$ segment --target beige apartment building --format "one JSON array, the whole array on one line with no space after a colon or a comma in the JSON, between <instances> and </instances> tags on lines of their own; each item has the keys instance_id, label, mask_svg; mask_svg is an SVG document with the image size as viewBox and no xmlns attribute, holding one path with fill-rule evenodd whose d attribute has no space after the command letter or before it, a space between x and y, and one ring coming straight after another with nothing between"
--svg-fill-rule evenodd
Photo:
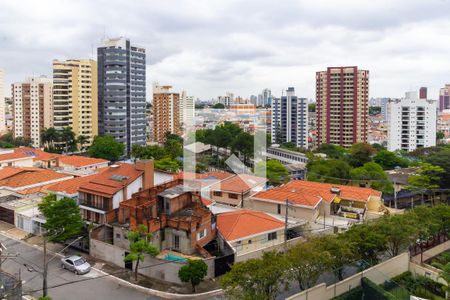
<instances>
[{"instance_id":1,"label":"beige apartment building","mask_svg":"<svg viewBox=\"0 0 450 300\"><path fill-rule=\"evenodd\" d=\"M155 141L159 143L164 143L166 134L169 132L173 134L181 135L180 108L180 94L172 92L172 86L160 86L154 83L153 90L153 136Z\"/></svg>"},{"instance_id":2,"label":"beige apartment building","mask_svg":"<svg viewBox=\"0 0 450 300\"><path fill-rule=\"evenodd\" d=\"M33 77L21 82L13 83L12 86L13 108L13 119L14 123L13 128L13 136L16 137L31 138L33 147L41 147L41 135L43 128L53 127L53 112L52 89L52 81L44 76L40 77Z\"/></svg>"},{"instance_id":3,"label":"beige apartment building","mask_svg":"<svg viewBox=\"0 0 450 300\"><path fill-rule=\"evenodd\" d=\"M55 129L61 129L65 127L71 127L77 138L81 135L88 137L88 142L83 146L89 146L92 142L94 136L98 135L98 104L97 65L96 61L89 59L74 59L65 61L53 60L53 103L54 113L53 120Z\"/></svg>"},{"instance_id":4,"label":"beige apartment building","mask_svg":"<svg viewBox=\"0 0 450 300\"><path fill-rule=\"evenodd\" d=\"M0 70L0 134L4 133L6 130L6 126L5 109L6 103L5 105L5 100L4 81L4 72L1 68Z\"/></svg>"},{"instance_id":5,"label":"beige apartment building","mask_svg":"<svg viewBox=\"0 0 450 300\"><path fill-rule=\"evenodd\" d=\"M345 147L350 147L353 143L367 142L368 124L369 70L360 70L355 66L350 67L330 67L325 71L320 71L316 73L316 79L317 127L318 131L317 136L318 145L325 143L339 145Z\"/></svg>"}]
</instances>

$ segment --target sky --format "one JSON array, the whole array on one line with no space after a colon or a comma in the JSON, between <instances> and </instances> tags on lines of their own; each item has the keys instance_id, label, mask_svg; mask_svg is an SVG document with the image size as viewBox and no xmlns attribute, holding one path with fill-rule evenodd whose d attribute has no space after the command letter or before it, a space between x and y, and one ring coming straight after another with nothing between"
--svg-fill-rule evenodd
<instances>
[{"instance_id":1,"label":"sky","mask_svg":"<svg viewBox=\"0 0 450 300\"><path fill-rule=\"evenodd\" d=\"M370 97L402 97L406 91L428 86L429 98L438 99L439 88L450 81L450 0L280 0L276 1L256 0L130 0L126 1L106 0L0 0L0 68L5 69L7 86L26 77L44 74L51 77L52 59L96 58L96 48L103 38L125 36L135 44L147 49L147 93L151 99L152 82L173 86L176 91L185 90L196 98L209 99L229 92L246 97L260 93L265 88L270 88L276 97L289 86L295 87L297 96L315 98L315 72L330 66L356 66L370 71Z\"/></svg>"}]
</instances>

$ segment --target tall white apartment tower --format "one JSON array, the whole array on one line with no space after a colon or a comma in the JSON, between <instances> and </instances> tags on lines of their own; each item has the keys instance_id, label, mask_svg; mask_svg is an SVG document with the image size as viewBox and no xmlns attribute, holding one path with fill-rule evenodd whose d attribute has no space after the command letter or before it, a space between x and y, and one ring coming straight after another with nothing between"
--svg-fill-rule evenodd
<instances>
[{"instance_id":1,"label":"tall white apartment tower","mask_svg":"<svg viewBox=\"0 0 450 300\"><path fill-rule=\"evenodd\" d=\"M274 98L272 105L272 125L271 132L272 142L279 144L291 142L295 144L298 147L308 148L308 126L307 115L308 111L307 106L307 99L295 96L295 91L293 87L289 87L286 91L286 95L279 98Z\"/></svg>"},{"instance_id":2,"label":"tall white apartment tower","mask_svg":"<svg viewBox=\"0 0 450 300\"><path fill-rule=\"evenodd\" d=\"M179 106L180 112L179 111L180 123L181 123L183 127L188 126L192 126L194 121L194 97L192 96L188 96L186 92L187 91L182 91L181 95L180 96Z\"/></svg>"},{"instance_id":3,"label":"tall white apartment tower","mask_svg":"<svg viewBox=\"0 0 450 300\"><path fill-rule=\"evenodd\" d=\"M4 72L1 68L0 70L0 134L4 132L5 132L6 128L5 111L5 100L4 81Z\"/></svg>"},{"instance_id":4,"label":"tall white apartment tower","mask_svg":"<svg viewBox=\"0 0 450 300\"><path fill-rule=\"evenodd\" d=\"M388 100L388 150L391 151L399 150L412 151L418 148L436 146L436 130L437 108L437 100L419 99L418 92L406 92L405 98Z\"/></svg>"}]
</instances>

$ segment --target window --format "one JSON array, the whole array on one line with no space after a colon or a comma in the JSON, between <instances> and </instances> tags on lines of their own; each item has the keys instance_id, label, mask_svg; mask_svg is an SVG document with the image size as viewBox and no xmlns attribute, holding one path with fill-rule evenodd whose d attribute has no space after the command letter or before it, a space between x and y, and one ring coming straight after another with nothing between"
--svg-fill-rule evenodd
<instances>
[{"instance_id":1,"label":"window","mask_svg":"<svg viewBox=\"0 0 450 300\"><path fill-rule=\"evenodd\" d=\"M230 199L238 199L238 195L236 194L229 193L228 196Z\"/></svg>"},{"instance_id":2,"label":"window","mask_svg":"<svg viewBox=\"0 0 450 300\"><path fill-rule=\"evenodd\" d=\"M218 191L214 191L213 194L215 196L221 197L222 196L222 192Z\"/></svg>"},{"instance_id":3,"label":"window","mask_svg":"<svg viewBox=\"0 0 450 300\"><path fill-rule=\"evenodd\" d=\"M119 241L121 237L120 233L116 233L116 239L119 239Z\"/></svg>"},{"instance_id":4,"label":"window","mask_svg":"<svg viewBox=\"0 0 450 300\"><path fill-rule=\"evenodd\" d=\"M277 204L277 213L280 214L281 214L281 204Z\"/></svg>"},{"instance_id":5,"label":"window","mask_svg":"<svg viewBox=\"0 0 450 300\"><path fill-rule=\"evenodd\" d=\"M278 239L277 238L277 232L272 232L268 234L268 239L269 241L274 240Z\"/></svg>"},{"instance_id":6,"label":"window","mask_svg":"<svg viewBox=\"0 0 450 300\"><path fill-rule=\"evenodd\" d=\"M173 237L173 248L177 250L179 250L180 246L180 240L179 236L175 235Z\"/></svg>"},{"instance_id":7,"label":"window","mask_svg":"<svg viewBox=\"0 0 450 300\"><path fill-rule=\"evenodd\" d=\"M199 240L203 238L207 235L207 230L206 228L198 232L197 233L197 240Z\"/></svg>"}]
</instances>

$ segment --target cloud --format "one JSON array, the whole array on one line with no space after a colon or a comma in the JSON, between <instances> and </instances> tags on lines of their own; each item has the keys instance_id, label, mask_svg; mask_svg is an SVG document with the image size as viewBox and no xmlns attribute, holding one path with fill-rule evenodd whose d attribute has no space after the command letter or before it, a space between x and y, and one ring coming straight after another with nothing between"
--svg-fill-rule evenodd
<instances>
[{"instance_id":1,"label":"cloud","mask_svg":"<svg viewBox=\"0 0 450 300\"><path fill-rule=\"evenodd\" d=\"M176 90L186 90L197 98L209 99L230 91L243 96L259 93L263 88L271 88L276 96L287 86L295 86L299 96L314 98L315 72L336 65L355 65L371 71L370 96L401 96L406 91L424 85L429 87L429 95L437 97L438 88L450 81L449 75L450 31L450 0L411 0L406 3L400 0L338 0L297 0L274 1L270 0L218 0L130 1L102 0L90 1L26 0L26 1L0 1L0 65L6 72L7 84L32 75L51 74L51 60L58 59L96 57L95 48L104 37L128 36L133 43L147 48L148 95L153 81L173 85Z\"/></svg>"}]
</instances>

